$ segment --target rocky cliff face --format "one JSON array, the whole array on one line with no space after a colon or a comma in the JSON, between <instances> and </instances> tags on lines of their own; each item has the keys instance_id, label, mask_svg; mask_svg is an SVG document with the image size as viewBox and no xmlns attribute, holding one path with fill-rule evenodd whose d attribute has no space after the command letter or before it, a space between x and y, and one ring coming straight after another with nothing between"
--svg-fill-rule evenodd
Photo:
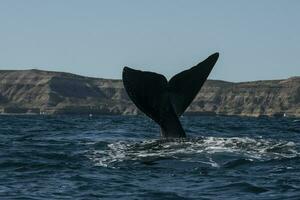
<instances>
[{"instance_id":1,"label":"rocky cliff face","mask_svg":"<svg viewBox=\"0 0 300 200\"><path fill-rule=\"evenodd\" d=\"M188 110L190 112L204 112L202 111L213 112L218 114L235 115L258 116L266 115L270 116L279 115L300 116L300 77L294 77L284 80L260 81L237 83L233 83L218 81L207 81L205 85L197 96L193 103Z\"/></svg>"},{"instance_id":2,"label":"rocky cliff face","mask_svg":"<svg viewBox=\"0 0 300 200\"><path fill-rule=\"evenodd\" d=\"M122 80L114 80L85 77L68 73L43 71L37 70L24 70L14 71L2 70L0 73L0 113L21 113L54 114L86 114L90 113L99 114L139 114L138 110L131 102L128 98L122 84ZM300 77L293 77L285 80L259 81L238 83L210 80L206 82L201 91L187 110L186 114L215 114L256 116L267 115L283 115L284 113L289 116L300 116Z\"/></svg>"}]
</instances>

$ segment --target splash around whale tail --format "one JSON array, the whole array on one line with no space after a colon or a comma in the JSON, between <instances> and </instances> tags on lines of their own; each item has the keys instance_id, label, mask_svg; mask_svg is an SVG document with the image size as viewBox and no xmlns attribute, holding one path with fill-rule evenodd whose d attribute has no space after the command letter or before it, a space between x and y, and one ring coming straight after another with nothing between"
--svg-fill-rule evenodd
<instances>
[{"instance_id":1,"label":"splash around whale tail","mask_svg":"<svg viewBox=\"0 0 300 200\"><path fill-rule=\"evenodd\" d=\"M169 82L167 80L163 75L152 72L143 71L132 69L128 67L124 67L122 76L125 89L128 95L135 105L144 113L158 124L160 125L162 137L171 138L185 137L186 135L182 127L178 117L181 116L200 90L207 78L217 60L220 54L216 53L210 56L202 62L195 66L189 69L177 74L171 78Z\"/></svg>"}]
</instances>

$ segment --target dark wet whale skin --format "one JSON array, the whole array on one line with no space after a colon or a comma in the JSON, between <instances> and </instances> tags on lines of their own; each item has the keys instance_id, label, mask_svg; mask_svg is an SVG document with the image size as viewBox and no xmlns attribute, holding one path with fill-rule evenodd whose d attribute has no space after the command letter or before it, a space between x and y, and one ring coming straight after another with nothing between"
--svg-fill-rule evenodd
<instances>
[{"instance_id":1,"label":"dark wet whale skin","mask_svg":"<svg viewBox=\"0 0 300 200\"><path fill-rule=\"evenodd\" d=\"M137 70L132 69L128 67L124 67L122 76L123 80L123 83L128 95L137 107L149 117L161 126L161 135L165 138L178 138L187 137L178 118L181 116L193 100L200 90L207 78L218 59L219 55L220 54L216 53L210 56L202 62L195 66L187 70L181 72L172 77L169 81L162 75L157 73Z\"/></svg>"}]
</instances>

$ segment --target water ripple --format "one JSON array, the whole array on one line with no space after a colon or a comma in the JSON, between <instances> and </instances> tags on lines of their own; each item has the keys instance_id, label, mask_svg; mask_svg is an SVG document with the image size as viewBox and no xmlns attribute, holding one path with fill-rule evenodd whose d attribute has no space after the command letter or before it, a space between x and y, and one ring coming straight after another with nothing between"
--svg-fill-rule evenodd
<instances>
[{"instance_id":1,"label":"water ripple","mask_svg":"<svg viewBox=\"0 0 300 200\"><path fill-rule=\"evenodd\" d=\"M114 167L119 163L126 161L139 161L145 163L150 163L158 160L169 159L175 159L184 161L188 161L190 160L208 164L214 167L218 167L222 164L213 160L214 154L232 154L241 157L243 161L250 161L254 159L261 161L285 158L291 158L299 156L295 142L285 141L279 141L260 139L254 139L246 137L234 137L230 138L214 137L202 137L200 138L181 139L163 140L148 140L140 142L126 141L120 141L113 143L109 143L106 148L92 151L87 155L95 164L95 165L107 167L111 166Z\"/></svg>"}]
</instances>

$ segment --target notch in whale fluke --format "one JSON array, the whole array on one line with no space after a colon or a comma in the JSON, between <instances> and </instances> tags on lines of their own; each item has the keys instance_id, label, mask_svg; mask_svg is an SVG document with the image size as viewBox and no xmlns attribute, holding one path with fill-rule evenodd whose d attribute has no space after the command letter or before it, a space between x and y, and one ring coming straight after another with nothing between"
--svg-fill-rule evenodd
<instances>
[{"instance_id":1,"label":"notch in whale fluke","mask_svg":"<svg viewBox=\"0 0 300 200\"><path fill-rule=\"evenodd\" d=\"M181 116L193 100L200 90L218 59L220 53L214 53L202 62L195 66L179 73L174 76L168 81L163 75L152 72L143 71L132 69L128 67L124 67L122 76L125 89L130 98L138 108L157 123L161 128L161 132L162 136L167 138L174 137L185 137L186 135L182 127L178 117Z\"/></svg>"}]
</instances>

